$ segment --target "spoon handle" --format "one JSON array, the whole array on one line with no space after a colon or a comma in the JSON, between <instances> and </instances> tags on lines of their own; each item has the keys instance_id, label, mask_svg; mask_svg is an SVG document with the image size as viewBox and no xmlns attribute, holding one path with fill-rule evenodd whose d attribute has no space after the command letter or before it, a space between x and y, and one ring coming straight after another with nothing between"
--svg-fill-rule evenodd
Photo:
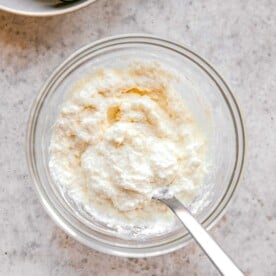
<instances>
[{"instance_id":1,"label":"spoon handle","mask_svg":"<svg viewBox=\"0 0 276 276\"><path fill-rule=\"evenodd\" d=\"M177 198L174 197L170 198L159 198L159 200L166 204L177 216L199 245L206 254L211 261L217 268L219 272L223 275L230 276L236 276L245 275L241 271L225 253L221 248L201 225L183 205Z\"/></svg>"}]
</instances>

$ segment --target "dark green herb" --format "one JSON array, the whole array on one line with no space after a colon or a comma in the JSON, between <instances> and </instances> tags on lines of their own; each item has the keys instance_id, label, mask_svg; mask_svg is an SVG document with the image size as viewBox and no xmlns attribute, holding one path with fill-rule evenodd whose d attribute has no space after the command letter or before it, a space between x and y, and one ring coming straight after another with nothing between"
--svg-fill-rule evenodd
<instances>
[{"instance_id":1,"label":"dark green herb","mask_svg":"<svg viewBox=\"0 0 276 276\"><path fill-rule=\"evenodd\" d=\"M76 2L80 0L61 0L59 1L67 3L72 2Z\"/></svg>"}]
</instances>

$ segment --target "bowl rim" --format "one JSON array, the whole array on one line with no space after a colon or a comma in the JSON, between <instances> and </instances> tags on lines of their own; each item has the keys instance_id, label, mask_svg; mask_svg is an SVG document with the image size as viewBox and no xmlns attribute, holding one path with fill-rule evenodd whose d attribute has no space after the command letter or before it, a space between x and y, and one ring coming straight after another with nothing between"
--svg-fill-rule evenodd
<instances>
[{"instance_id":1,"label":"bowl rim","mask_svg":"<svg viewBox=\"0 0 276 276\"><path fill-rule=\"evenodd\" d=\"M18 15L33 17L48 17L66 14L69 13L71 13L87 6L97 1L98 0L86 0L85 2L78 4L75 5L71 7L64 9L57 10L52 12L38 12L26 11L13 8L7 7L2 4L0 4L0 11L3 10L3 11Z\"/></svg>"},{"instance_id":2,"label":"bowl rim","mask_svg":"<svg viewBox=\"0 0 276 276\"><path fill-rule=\"evenodd\" d=\"M74 64L75 60L79 55L87 50L96 48L107 43L106 47L113 45L108 44L114 41L121 40L121 43L136 43L135 39L139 40L150 40L158 46L162 47L166 44L179 49L185 52L189 52L193 57L201 61L221 83L224 87L223 92L227 93L228 98L223 94L225 102L231 101L231 105L228 104L234 123L237 151L236 162L233 173L225 193L211 214L205 220L203 224L211 217L213 213L216 213L212 220L205 226L207 230L213 227L224 214L236 190L240 183L244 169L246 152L246 139L243 118L238 103L229 87L221 76L210 63L194 52L179 43L148 34L132 33L107 37L93 42L79 49L72 54L56 68L41 88L40 92L34 101L32 106L27 125L26 146L26 155L29 172L42 205L48 214L59 227L72 237L88 247L93 248L101 252L117 256L126 257L146 257L162 255L172 252L181 248L188 244L192 239L189 234L186 240L181 240L182 237L174 241L173 246L160 245L162 248L158 247L156 251L148 251L144 248L133 248L118 246L100 242L95 239L89 245L83 234L79 236L80 232L78 229L72 229L72 224L58 214L47 198L41 189L40 185L37 180L36 173L33 166L32 153L34 128L35 126L33 122L36 117L39 113L37 109L47 95L47 87L55 80L55 76L67 65ZM237 176L234 176L237 169L237 159L240 157ZM210 78L217 82L210 73L206 71ZM236 115L233 115L231 107L234 107ZM235 119L237 119L239 131L238 133ZM173 48L167 48L178 52ZM242 151L238 150L241 145ZM130 41L125 41L130 38ZM233 177L236 180L233 182Z\"/></svg>"}]
</instances>

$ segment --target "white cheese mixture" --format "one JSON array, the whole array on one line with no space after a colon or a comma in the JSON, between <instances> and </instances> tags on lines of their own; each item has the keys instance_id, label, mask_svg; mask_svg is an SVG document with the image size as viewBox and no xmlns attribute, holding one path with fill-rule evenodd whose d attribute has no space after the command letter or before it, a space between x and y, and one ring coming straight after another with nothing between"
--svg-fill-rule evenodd
<instances>
[{"instance_id":1,"label":"white cheese mixture","mask_svg":"<svg viewBox=\"0 0 276 276\"><path fill-rule=\"evenodd\" d=\"M168 186L172 192L185 202L192 200L198 193L205 173L204 146L204 140L192 115L180 95L174 90L172 85L173 75L157 65L137 64L125 69L102 69L76 86L74 90L65 101L63 105L53 128L50 147L50 171L55 181L77 206L86 211L95 221L116 231L119 236L131 238L163 234L171 230L175 224L175 218L163 204L151 199L153 194L158 188Z\"/></svg>"}]
</instances>

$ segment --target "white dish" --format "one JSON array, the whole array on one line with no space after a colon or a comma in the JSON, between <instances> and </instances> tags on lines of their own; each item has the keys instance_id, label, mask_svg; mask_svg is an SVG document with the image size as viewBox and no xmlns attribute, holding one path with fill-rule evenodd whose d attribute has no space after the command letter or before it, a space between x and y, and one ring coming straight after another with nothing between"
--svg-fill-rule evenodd
<instances>
[{"instance_id":1,"label":"white dish","mask_svg":"<svg viewBox=\"0 0 276 276\"><path fill-rule=\"evenodd\" d=\"M63 3L59 0L23 0L25 1L19 0L0 0L0 10L2 10L13 13L21 15L30 16L37 16L41 17L46 16L51 16L63 14L71 12L77 10L86 6L96 1L97 0L80 0L73 3L69 3L67 4Z\"/></svg>"}]
</instances>

